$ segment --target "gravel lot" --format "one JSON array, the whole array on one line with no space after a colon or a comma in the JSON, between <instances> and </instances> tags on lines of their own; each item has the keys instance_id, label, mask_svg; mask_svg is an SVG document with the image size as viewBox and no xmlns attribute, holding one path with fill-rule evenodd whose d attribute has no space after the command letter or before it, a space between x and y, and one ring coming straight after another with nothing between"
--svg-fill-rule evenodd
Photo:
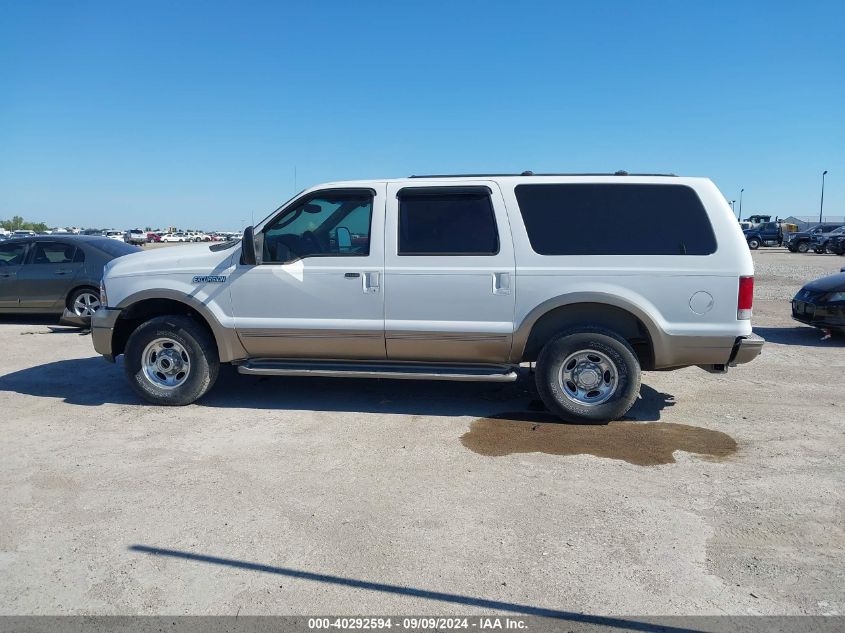
<instances>
[{"instance_id":1,"label":"gravel lot","mask_svg":"<svg viewBox=\"0 0 845 633\"><path fill-rule=\"evenodd\" d=\"M409 614L468 614L535 607L592 614L845 614L845 414L845 341L820 341L818 332L791 321L787 301L805 281L839 270L845 258L763 249L753 254L757 265L756 331L769 341L760 360L718 376L695 369L645 374L642 398L627 419L601 428L553 424L539 411L529 377L513 385L306 379L261 379L224 372L215 390L200 404L176 410L142 405L130 392L121 371L95 355L88 335L41 320L0 319L0 427L4 449L0 470L0 614Z\"/></svg>"}]
</instances>

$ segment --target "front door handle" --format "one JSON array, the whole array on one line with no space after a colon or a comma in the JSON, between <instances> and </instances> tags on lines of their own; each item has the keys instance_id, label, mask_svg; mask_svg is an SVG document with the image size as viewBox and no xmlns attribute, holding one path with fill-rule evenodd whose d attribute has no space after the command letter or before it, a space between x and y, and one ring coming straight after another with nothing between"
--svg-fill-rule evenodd
<instances>
[{"instance_id":1,"label":"front door handle","mask_svg":"<svg viewBox=\"0 0 845 633\"><path fill-rule=\"evenodd\" d=\"M358 278L360 277L360 273L356 272L348 272L344 274L344 277L348 279L353 279Z\"/></svg>"},{"instance_id":2,"label":"front door handle","mask_svg":"<svg viewBox=\"0 0 845 633\"><path fill-rule=\"evenodd\" d=\"M62 270L58 270L53 273L56 275L65 275L69 273L71 271L63 269Z\"/></svg>"}]
</instances>

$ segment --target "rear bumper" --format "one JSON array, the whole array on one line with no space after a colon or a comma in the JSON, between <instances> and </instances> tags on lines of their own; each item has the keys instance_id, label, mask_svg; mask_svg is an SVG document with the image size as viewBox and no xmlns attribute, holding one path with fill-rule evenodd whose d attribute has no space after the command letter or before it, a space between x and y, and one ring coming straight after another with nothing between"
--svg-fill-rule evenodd
<instances>
[{"instance_id":1,"label":"rear bumper","mask_svg":"<svg viewBox=\"0 0 845 633\"><path fill-rule=\"evenodd\" d=\"M60 319L60 323L62 324L85 328L90 327L91 318L79 316L75 314L66 307Z\"/></svg>"},{"instance_id":2,"label":"rear bumper","mask_svg":"<svg viewBox=\"0 0 845 633\"><path fill-rule=\"evenodd\" d=\"M845 309L841 305L833 304L817 304L794 300L792 302L792 318L797 321L818 328L841 328L845 327Z\"/></svg>"},{"instance_id":3,"label":"rear bumper","mask_svg":"<svg viewBox=\"0 0 845 633\"><path fill-rule=\"evenodd\" d=\"M105 307L96 311L94 315L91 319L91 333L95 351L104 356L104 358L110 362L115 362L112 345L114 329L121 312L121 309L105 308Z\"/></svg>"},{"instance_id":4,"label":"rear bumper","mask_svg":"<svg viewBox=\"0 0 845 633\"><path fill-rule=\"evenodd\" d=\"M761 353L765 340L761 337L753 333L747 336L738 337L735 342L729 362L729 366L733 366L750 362L758 357Z\"/></svg>"}]
</instances>

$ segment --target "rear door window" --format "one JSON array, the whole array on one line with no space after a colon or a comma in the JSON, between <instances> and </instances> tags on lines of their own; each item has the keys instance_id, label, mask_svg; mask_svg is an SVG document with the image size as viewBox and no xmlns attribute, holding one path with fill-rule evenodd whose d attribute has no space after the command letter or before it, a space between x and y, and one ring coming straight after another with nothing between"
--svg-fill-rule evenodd
<instances>
[{"instance_id":1,"label":"rear door window","mask_svg":"<svg viewBox=\"0 0 845 633\"><path fill-rule=\"evenodd\" d=\"M442 255L496 255L499 251L499 238L489 189L485 187L412 187L399 190L398 254L403 256Z\"/></svg>"},{"instance_id":2,"label":"rear door window","mask_svg":"<svg viewBox=\"0 0 845 633\"><path fill-rule=\"evenodd\" d=\"M683 185L617 184L522 184L514 189L532 248L540 255L708 255L717 251L716 239L706 211L694 190Z\"/></svg>"},{"instance_id":3,"label":"rear door window","mask_svg":"<svg viewBox=\"0 0 845 633\"><path fill-rule=\"evenodd\" d=\"M76 247L72 245L60 243L37 243L32 259L32 264L63 264L73 262Z\"/></svg>"}]
</instances>

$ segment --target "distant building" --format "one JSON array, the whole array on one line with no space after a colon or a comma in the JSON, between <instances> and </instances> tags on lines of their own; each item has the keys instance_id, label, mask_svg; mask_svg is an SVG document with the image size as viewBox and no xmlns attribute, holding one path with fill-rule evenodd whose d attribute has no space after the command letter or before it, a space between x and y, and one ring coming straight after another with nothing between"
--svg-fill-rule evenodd
<instances>
[{"instance_id":1,"label":"distant building","mask_svg":"<svg viewBox=\"0 0 845 633\"><path fill-rule=\"evenodd\" d=\"M819 224L818 216L809 215L811 216L791 216L782 220L785 222L789 222L798 225L800 230L804 230L813 226ZM823 222L835 223L839 222L845 225L845 216L834 216L825 214L823 217Z\"/></svg>"},{"instance_id":2,"label":"distant building","mask_svg":"<svg viewBox=\"0 0 845 633\"><path fill-rule=\"evenodd\" d=\"M801 231L802 231L809 227L809 223L806 221L801 219L794 216L790 216L783 219L783 222L797 225Z\"/></svg>"}]
</instances>

